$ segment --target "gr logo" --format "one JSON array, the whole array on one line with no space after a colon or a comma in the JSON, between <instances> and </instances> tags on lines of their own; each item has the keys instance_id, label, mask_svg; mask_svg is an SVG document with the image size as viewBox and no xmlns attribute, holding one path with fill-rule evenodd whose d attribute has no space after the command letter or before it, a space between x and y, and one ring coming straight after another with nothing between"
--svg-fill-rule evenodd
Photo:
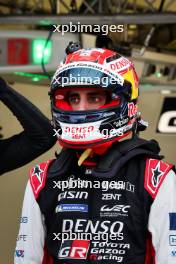
<instances>
[{"instance_id":1,"label":"gr logo","mask_svg":"<svg viewBox=\"0 0 176 264\"><path fill-rule=\"evenodd\" d=\"M62 243L58 256L58 259L86 259L87 257L89 247L90 243L90 240L77 240L71 241L73 240L66 240L68 241L64 241L64 243Z\"/></svg>"},{"instance_id":2,"label":"gr logo","mask_svg":"<svg viewBox=\"0 0 176 264\"><path fill-rule=\"evenodd\" d=\"M157 132L162 133L176 133L176 97L166 97L164 100L164 101L160 117L158 123L158 125Z\"/></svg>"}]
</instances>

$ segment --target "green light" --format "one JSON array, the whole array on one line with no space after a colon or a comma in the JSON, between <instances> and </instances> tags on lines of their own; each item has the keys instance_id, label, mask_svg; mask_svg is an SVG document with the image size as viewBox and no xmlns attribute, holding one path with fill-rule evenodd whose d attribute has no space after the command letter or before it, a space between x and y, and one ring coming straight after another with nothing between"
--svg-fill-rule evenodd
<instances>
[{"instance_id":1,"label":"green light","mask_svg":"<svg viewBox=\"0 0 176 264\"><path fill-rule=\"evenodd\" d=\"M40 80L41 79L37 77L33 77L32 80L36 82Z\"/></svg>"},{"instance_id":2,"label":"green light","mask_svg":"<svg viewBox=\"0 0 176 264\"><path fill-rule=\"evenodd\" d=\"M155 75L158 79L159 78L162 76L161 72L156 72Z\"/></svg>"},{"instance_id":3,"label":"green light","mask_svg":"<svg viewBox=\"0 0 176 264\"><path fill-rule=\"evenodd\" d=\"M52 21L48 20L40 20L39 23L40 25L49 26L47 25L52 25Z\"/></svg>"},{"instance_id":4,"label":"green light","mask_svg":"<svg viewBox=\"0 0 176 264\"><path fill-rule=\"evenodd\" d=\"M52 40L48 41L47 46L45 49L44 51L44 49L46 42L46 40L44 39L36 39L32 41L32 60L33 64L41 64L42 58L43 55L44 57L44 63L46 64L50 61L52 49Z\"/></svg>"},{"instance_id":5,"label":"green light","mask_svg":"<svg viewBox=\"0 0 176 264\"><path fill-rule=\"evenodd\" d=\"M33 73L19 72L14 72L15 75L24 76L22 77L32 78L32 80L37 82L38 81L42 80L43 79L48 79L48 77L44 75L40 74Z\"/></svg>"}]
</instances>

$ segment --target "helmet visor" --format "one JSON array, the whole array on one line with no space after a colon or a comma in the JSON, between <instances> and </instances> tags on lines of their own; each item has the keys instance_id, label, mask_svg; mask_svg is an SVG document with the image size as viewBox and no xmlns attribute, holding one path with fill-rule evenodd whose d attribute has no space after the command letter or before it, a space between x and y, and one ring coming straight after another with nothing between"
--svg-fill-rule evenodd
<instances>
[{"instance_id":1,"label":"helmet visor","mask_svg":"<svg viewBox=\"0 0 176 264\"><path fill-rule=\"evenodd\" d=\"M67 111L84 111L95 110L104 108L115 107L119 106L121 102L121 97L112 92L103 89L95 88L97 87L91 88L82 88L78 87L80 88L64 89L59 89L55 90L54 95L54 105L57 109Z\"/></svg>"},{"instance_id":2,"label":"helmet visor","mask_svg":"<svg viewBox=\"0 0 176 264\"><path fill-rule=\"evenodd\" d=\"M104 68L96 65L96 64L91 65L82 67L81 65L81 67L77 65L73 67L73 65L66 66L58 70L53 77L53 79L51 85L52 90L53 90L60 87L65 88L72 86L72 87L85 86L94 86L102 88L109 89L113 90L118 88L119 90L123 89L124 81L123 77L122 76Z\"/></svg>"}]
</instances>

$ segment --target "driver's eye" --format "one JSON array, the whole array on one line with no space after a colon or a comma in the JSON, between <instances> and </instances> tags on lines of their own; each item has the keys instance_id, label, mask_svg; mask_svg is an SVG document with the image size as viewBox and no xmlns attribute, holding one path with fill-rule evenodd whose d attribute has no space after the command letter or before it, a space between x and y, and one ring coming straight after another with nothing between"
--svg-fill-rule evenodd
<instances>
[{"instance_id":1,"label":"driver's eye","mask_svg":"<svg viewBox=\"0 0 176 264\"><path fill-rule=\"evenodd\" d=\"M88 98L88 102L91 103L98 103L104 100L104 96L102 95L89 95Z\"/></svg>"},{"instance_id":2,"label":"driver's eye","mask_svg":"<svg viewBox=\"0 0 176 264\"><path fill-rule=\"evenodd\" d=\"M77 94L72 94L74 95L70 94L68 98L69 103L73 105L74 104L78 104L80 101L80 96Z\"/></svg>"}]
</instances>

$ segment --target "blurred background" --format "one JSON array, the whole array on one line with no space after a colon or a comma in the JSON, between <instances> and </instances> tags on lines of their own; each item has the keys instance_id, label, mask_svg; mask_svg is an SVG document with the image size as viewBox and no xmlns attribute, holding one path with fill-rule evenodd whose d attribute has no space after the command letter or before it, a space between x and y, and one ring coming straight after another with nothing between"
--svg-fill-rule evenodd
<instances>
[{"instance_id":1,"label":"blurred background","mask_svg":"<svg viewBox=\"0 0 176 264\"><path fill-rule=\"evenodd\" d=\"M133 60L140 79L140 98L139 103L143 119L149 122L149 127L146 132L141 133L142 137L149 139L154 138L159 141L166 161L176 163L176 35L176 0L71 0L0 0L0 75L14 88L36 105L50 119L50 104L48 94L50 82L49 78L57 68L59 61L63 59L65 54L65 49L69 41L80 41L84 48L93 47L106 47L117 51ZM1 210L0 227L0 264L12 264L14 251L19 224L19 220L25 187L28 177L29 168L36 164L54 156L55 151L60 151L57 143L52 149L29 164L0 177L0 206ZM16 119L6 107L0 102L0 129L1 138L4 139L20 132L22 129ZM58 31L54 32L55 24L60 30L62 25L70 25L70 24L91 25L93 30L98 25L123 25L123 32L110 32L106 35L102 31L96 32L90 29L80 33L78 28L74 33L69 32L64 34Z\"/></svg>"}]
</instances>

